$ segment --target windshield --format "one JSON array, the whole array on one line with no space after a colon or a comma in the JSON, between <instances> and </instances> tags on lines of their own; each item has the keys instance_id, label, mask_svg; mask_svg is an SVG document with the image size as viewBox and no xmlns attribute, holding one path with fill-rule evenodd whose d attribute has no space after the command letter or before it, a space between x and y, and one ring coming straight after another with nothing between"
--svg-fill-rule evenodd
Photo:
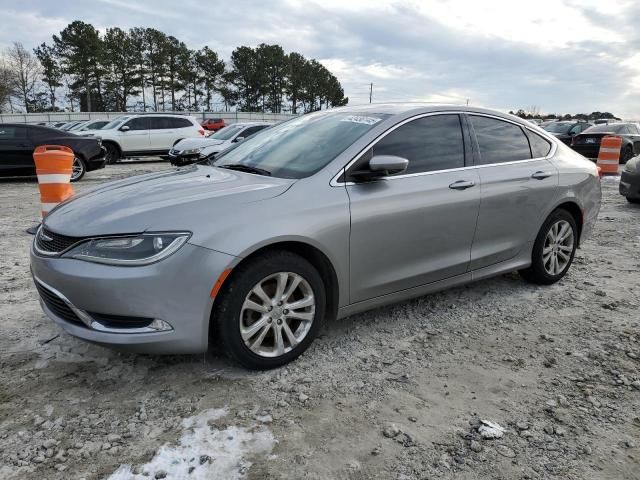
<instances>
[{"instance_id":1,"label":"windshield","mask_svg":"<svg viewBox=\"0 0 640 480\"><path fill-rule=\"evenodd\" d=\"M309 176L320 170L371 128L389 116L385 114L358 114L343 112L324 111L305 115L261 131L219 157L215 166L242 165L268 171L272 176L297 179Z\"/></svg>"},{"instance_id":2,"label":"windshield","mask_svg":"<svg viewBox=\"0 0 640 480\"><path fill-rule=\"evenodd\" d=\"M553 133L563 133L567 132L572 124L568 123L565 123L555 122L544 126L543 128L547 131Z\"/></svg>"},{"instance_id":3,"label":"windshield","mask_svg":"<svg viewBox=\"0 0 640 480\"><path fill-rule=\"evenodd\" d=\"M223 128L219 130L215 133L207 137L211 139L222 140L228 140L238 133L244 126L237 126L231 125L233 126L228 126Z\"/></svg>"},{"instance_id":4,"label":"windshield","mask_svg":"<svg viewBox=\"0 0 640 480\"><path fill-rule=\"evenodd\" d=\"M597 125L589 128L582 133L624 133L624 124L603 124L601 125Z\"/></svg>"},{"instance_id":5,"label":"windshield","mask_svg":"<svg viewBox=\"0 0 640 480\"><path fill-rule=\"evenodd\" d=\"M103 127L100 129L104 129L104 130L116 128L129 119L131 117L125 116L121 116L114 119L108 123Z\"/></svg>"}]
</instances>

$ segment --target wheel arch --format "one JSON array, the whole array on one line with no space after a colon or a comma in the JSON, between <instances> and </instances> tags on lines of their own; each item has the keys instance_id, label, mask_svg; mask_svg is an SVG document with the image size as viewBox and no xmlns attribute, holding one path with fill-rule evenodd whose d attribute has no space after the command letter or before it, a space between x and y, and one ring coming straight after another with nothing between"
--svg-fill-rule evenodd
<instances>
[{"instance_id":1,"label":"wheel arch","mask_svg":"<svg viewBox=\"0 0 640 480\"><path fill-rule=\"evenodd\" d=\"M325 286L326 298L326 304L325 315L327 320L336 318L339 304L339 282L337 273L329 257L319 248L308 242L297 240L280 240L269 244L257 246L252 250L243 254L240 261L233 265L232 269L229 275L224 278L219 288L221 290L225 288L237 267L259 256L272 251L287 251L298 255L304 258L314 266L320 275ZM213 323L213 313L220 295L216 295L212 303L209 330L211 335Z\"/></svg>"},{"instance_id":2,"label":"wheel arch","mask_svg":"<svg viewBox=\"0 0 640 480\"><path fill-rule=\"evenodd\" d=\"M580 240L582 232L584 221L584 215L582 209L577 202L570 200L565 200L554 208L552 212L561 209L567 211L574 219L576 223L578 230L578 247L580 244Z\"/></svg>"},{"instance_id":3,"label":"wheel arch","mask_svg":"<svg viewBox=\"0 0 640 480\"><path fill-rule=\"evenodd\" d=\"M102 140L102 145L111 145L115 146L118 151L119 154L122 158L123 154L123 151L120 145L117 141L110 139L106 139L108 140Z\"/></svg>"}]
</instances>

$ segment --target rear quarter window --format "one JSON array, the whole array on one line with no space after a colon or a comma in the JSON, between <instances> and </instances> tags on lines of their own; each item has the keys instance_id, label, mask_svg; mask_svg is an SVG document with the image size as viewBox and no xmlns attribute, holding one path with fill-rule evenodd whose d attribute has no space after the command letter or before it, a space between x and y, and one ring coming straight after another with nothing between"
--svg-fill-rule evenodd
<instances>
[{"instance_id":1,"label":"rear quarter window","mask_svg":"<svg viewBox=\"0 0 640 480\"><path fill-rule=\"evenodd\" d=\"M551 150L552 145L549 141L545 139L541 136L531 131L526 131L529 139L532 155L533 158L541 158L547 156Z\"/></svg>"}]
</instances>

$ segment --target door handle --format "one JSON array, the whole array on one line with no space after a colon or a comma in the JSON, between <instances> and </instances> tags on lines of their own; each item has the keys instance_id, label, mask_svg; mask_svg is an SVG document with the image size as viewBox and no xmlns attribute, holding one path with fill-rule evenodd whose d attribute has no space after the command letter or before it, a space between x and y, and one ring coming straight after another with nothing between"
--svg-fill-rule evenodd
<instances>
[{"instance_id":1,"label":"door handle","mask_svg":"<svg viewBox=\"0 0 640 480\"><path fill-rule=\"evenodd\" d=\"M547 178L551 176L552 174L547 172L541 171L537 171L531 175L531 178L539 180L542 180Z\"/></svg>"},{"instance_id":2,"label":"door handle","mask_svg":"<svg viewBox=\"0 0 640 480\"><path fill-rule=\"evenodd\" d=\"M450 190L451 189L458 190L464 190L472 187L475 186L475 182L471 181L459 180L449 185Z\"/></svg>"}]
</instances>

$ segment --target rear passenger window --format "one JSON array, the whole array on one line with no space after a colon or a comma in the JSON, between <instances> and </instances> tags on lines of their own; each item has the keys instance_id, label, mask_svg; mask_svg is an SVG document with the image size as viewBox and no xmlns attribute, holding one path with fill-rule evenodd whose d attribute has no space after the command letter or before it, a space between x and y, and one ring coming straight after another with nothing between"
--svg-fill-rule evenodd
<instances>
[{"instance_id":1,"label":"rear passenger window","mask_svg":"<svg viewBox=\"0 0 640 480\"><path fill-rule=\"evenodd\" d=\"M416 173L464 167L464 147L462 129L459 116L454 114L423 117L401 126L384 137L372 149L372 155L391 155L403 157L409 160L409 164L405 174Z\"/></svg>"},{"instance_id":2,"label":"rear passenger window","mask_svg":"<svg viewBox=\"0 0 640 480\"><path fill-rule=\"evenodd\" d=\"M537 158L546 157L549 153L551 149L551 143L539 135L533 132L529 131L527 133L528 135L533 158Z\"/></svg>"},{"instance_id":3,"label":"rear passenger window","mask_svg":"<svg viewBox=\"0 0 640 480\"><path fill-rule=\"evenodd\" d=\"M184 118L176 118L172 117L168 119L171 126L170 128L183 128L192 126L192 124L188 119Z\"/></svg>"},{"instance_id":4,"label":"rear passenger window","mask_svg":"<svg viewBox=\"0 0 640 480\"><path fill-rule=\"evenodd\" d=\"M150 122L150 129L155 130L164 129L168 129L173 128L168 121L171 120L167 117L151 117L149 118Z\"/></svg>"},{"instance_id":5,"label":"rear passenger window","mask_svg":"<svg viewBox=\"0 0 640 480\"><path fill-rule=\"evenodd\" d=\"M479 164L487 164L500 163L520 160L531 159L531 152L527 138L521 127L514 124L493 118L471 115L470 118L480 150L480 159Z\"/></svg>"}]
</instances>

